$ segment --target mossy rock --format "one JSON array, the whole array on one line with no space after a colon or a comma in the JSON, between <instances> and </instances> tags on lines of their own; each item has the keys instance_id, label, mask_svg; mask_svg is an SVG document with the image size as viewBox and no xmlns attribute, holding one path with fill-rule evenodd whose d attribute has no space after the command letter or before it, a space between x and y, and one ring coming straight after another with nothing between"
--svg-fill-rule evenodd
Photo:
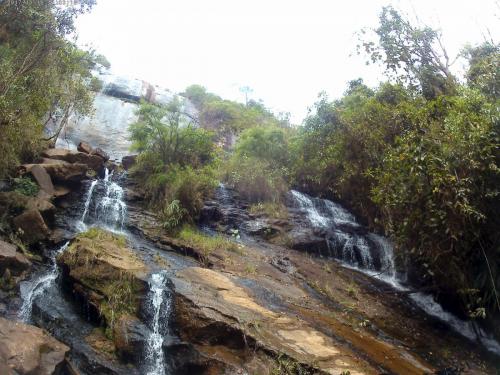
<instances>
[{"instance_id":1,"label":"mossy rock","mask_svg":"<svg viewBox=\"0 0 500 375\"><path fill-rule=\"evenodd\" d=\"M124 315L137 315L141 301L147 289L146 277L147 269L145 265L127 245L125 237L101 229L93 228L88 231L80 234L74 239L67 250L57 258L63 270L63 276L67 282L66 287L70 287L73 292L98 314L106 328L106 334L112 338L114 324Z\"/></svg>"}]
</instances>

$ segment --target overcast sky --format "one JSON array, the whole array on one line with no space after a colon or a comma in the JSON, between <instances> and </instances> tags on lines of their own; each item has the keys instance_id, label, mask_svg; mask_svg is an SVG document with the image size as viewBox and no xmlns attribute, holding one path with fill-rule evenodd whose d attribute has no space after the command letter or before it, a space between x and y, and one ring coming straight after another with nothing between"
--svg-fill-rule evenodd
<instances>
[{"instance_id":1,"label":"overcast sky","mask_svg":"<svg viewBox=\"0 0 500 375\"><path fill-rule=\"evenodd\" d=\"M355 33L364 27L375 27L381 6L391 4L421 22L442 30L444 40L450 55L456 54L464 44L481 42L488 33L498 42L500 34L500 0L455 1L451 0L296 0L97 0L98 4L92 11L78 20L79 44L92 46L107 57L115 73L146 80L179 92L192 83L202 84L211 91L229 99L243 101L244 97L238 88L249 85L254 91L251 98L262 99L272 110L291 112L294 123L300 123L320 91L326 91L333 99L342 94L349 80L361 77L370 85L375 85L382 79L380 69L364 65L365 58L356 56L355 49L357 38Z\"/></svg>"}]
</instances>

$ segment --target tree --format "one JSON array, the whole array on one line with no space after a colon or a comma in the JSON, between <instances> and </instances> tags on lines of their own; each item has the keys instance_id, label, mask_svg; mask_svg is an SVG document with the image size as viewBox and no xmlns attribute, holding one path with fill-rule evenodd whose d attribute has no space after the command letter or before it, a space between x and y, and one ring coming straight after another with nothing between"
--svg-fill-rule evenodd
<instances>
[{"instance_id":1,"label":"tree","mask_svg":"<svg viewBox=\"0 0 500 375\"><path fill-rule=\"evenodd\" d=\"M383 8L379 18L379 27L374 30L378 38L378 43L371 41L363 41L358 50L364 49L374 63L380 61L385 65L387 72L391 74L396 78L407 83L412 87L419 87L424 97L431 99L443 94L452 93L456 84L456 80L450 69L452 63L441 41L441 33L429 27L415 27L396 10L391 5Z\"/></svg>"},{"instance_id":2,"label":"tree","mask_svg":"<svg viewBox=\"0 0 500 375\"><path fill-rule=\"evenodd\" d=\"M66 38L74 29L74 18L91 8L95 1L89 0L77 2L71 7L59 7L51 0L20 0L18 1L5 1L0 4L0 104L0 148L4 152L0 161L0 177L7 175L18 162L31 158L45 144L43 134L48 124L57 117L59 121L59 130L72 112L88 113L91 109L92 99L90 88L93 55L79 49ZM54 134L49 135L49 140L54 140L59 132L56 126Z\"/></svg>"},{"instance_id":3,"label":"tree","mask_svg":"<svg viewBox=\"0 0 500 375\"><path fill-rule=\"evenodd\" d=\"M469 46L464 49L463 54L467 59L469 63L468 70L466 74L467 80L470 86L478 88L484 94L488 97L494 100L499 100L500 96L500 44L495 44L491 42L486 42L481 45L474 47Z\"/></svg>"},{"instance_id":4,"label":"tree","mask_svg":"<svg viewBox=\"0 0 500 375\"><path fill-rule=\"evenodd\" d=\"M139 117L138 121L130 125L129 129L132 142L132 150L144 153L154 154L164 166L173 164L184 166L189 165L197 167L210 161L213 155L213 146L210 132L200 128L196 128L182 113L182 105L177 97L165 106L159 106L154 104L142 103L137 113Z\"/></svg>"}]
</instances>

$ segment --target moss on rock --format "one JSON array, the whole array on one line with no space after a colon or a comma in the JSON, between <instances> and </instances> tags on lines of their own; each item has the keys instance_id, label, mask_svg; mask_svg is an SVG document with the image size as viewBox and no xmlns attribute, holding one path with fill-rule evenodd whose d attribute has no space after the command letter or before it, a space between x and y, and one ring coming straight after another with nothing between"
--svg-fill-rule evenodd
<instances>
[{"instance_id":1,"label":"moss on rock","mask_svg":"<svg viewBox=\"0 0 500 375\"><path fill-rule=\"evenodd\" d=\"M71 290L94 310L102 320L106 328L106 335L112 338L114 324L125 314L136 315L139 308L140 302L146 288L145 276L147 270L144 264L127 245L125 237L97 228L91 228L89 231L79 234L72 242L67 250L59 256L58 263L63 267L63 277L69 279L67 285L71 286Z\"/></svg>"}]
</instances>

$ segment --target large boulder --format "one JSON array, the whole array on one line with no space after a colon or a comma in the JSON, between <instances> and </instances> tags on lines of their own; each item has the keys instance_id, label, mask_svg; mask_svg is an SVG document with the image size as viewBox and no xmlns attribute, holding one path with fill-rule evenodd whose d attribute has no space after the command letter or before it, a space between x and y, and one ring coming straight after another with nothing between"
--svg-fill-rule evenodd
<instances>
[{"instance_id":1,"label":"large boulder","mask_svg":"<svg viewBox=\"0 0 500 375\"><path fill-rule=\"evenodd\" d=\"M41 164L41 165L53 179L58 182L65 183L79 182L87 178L88 167L86 164L76 163L72 164L61 160L54 160L54 163Z\"/></svg>"},{"instance_id":2,"label":"large boulder","mask_svg":"<svg viewBox=\"0 0 500 375\"><path fill-rule=\"evenodd\" d=\"M78 163L87 165L91 169L99 173L102 169L105 161L100 155L94 154L89 154L82 152L76 152L65 149L59 148L55 148L53 149L49 149L43 152L42 156L49 159L60 160L65 161L69 163Z\"/></svg>"},{"instance_id":3,"label":"large boulder","mask_svg":"<svg viewBox=\"0 0 500 375\"><path fill-rule=\"evenodd\" d=\"M96 148L92 151L91 155L93 156L97 156L103 159L104 162L108 161L110 158L108 154L103 150L100 148Z\"/></svg>"},{"instance_id":4,"label":"large boulder","mask_svg":"<svg viewBox=\"0 0 500 375\"><path fill-rule=\"evenodd\" d=\"M138 258L134 251L128 248L124 237L97 228L93 228L88 231L80 234L74 239L68 248L57 260L62 269L64 285L79 301L83 301L92 319L102 321L112 335L115 323L124 315L136 315L141 304L141 300L147 288L147 269L143 262Z\"/></svg>"},{"instance_id":5,"label":"large boulder","mask_svg":"<svg viewBox=\"0 0 500 375\"><path fill-rule=\"evenodd\" d=\"M65 345L55 339L39 328L21 323L0 318L0 373L7 375L57 375L62 374L66 361L66 356L70 349Z\"/></svg>"},{"instance_id":6,"label":"large boulder","mask_svg":"<svg viewBox=\"0 0 500 375\"><path fill-rule=\"evenodd\" d=\"M136 163L137 155L127 155L122 158L122 165L125 170L128 170Z\"/></svg>"},{"instance_id":7,"label":"large boulder","mask_svg":"<svg viewBox=\"0 0 500 375\"><path fill-rule=\"evenodd\" d=\"M33 177L39 186L41 190L43 190L51 198L54 194L54 186L50 176L44 168L39 165L35 165L31 168L30 172Z\"/></svg>"},{"instance_id":8,"label":"large boulder","mask_svg":"<svg viewBox=\"0 0 500 375\"><path fill-rule=\"evenodd\" d=\"M0 240L0 276L4 274L8 268L11 274L11 275L18 276L31 267L31 263L23 254L16 252L16 246L14 245Z\"/></svg>"},{"instance_id":9,"label":"large boulder","mask_svg":"<svg viewBox=\"0 0 500 375\"><path fill-rule=\"evenodd\" d=\"M35 209L31 209L24 212L20 215L16 216L13 220L14 225L16 229L21 231L21 237L24 242L28 244L33 244L43 240L47 239L50 234L50 231L45 222L42 216L39 211Z\"/></svg>"}]
</instances>

